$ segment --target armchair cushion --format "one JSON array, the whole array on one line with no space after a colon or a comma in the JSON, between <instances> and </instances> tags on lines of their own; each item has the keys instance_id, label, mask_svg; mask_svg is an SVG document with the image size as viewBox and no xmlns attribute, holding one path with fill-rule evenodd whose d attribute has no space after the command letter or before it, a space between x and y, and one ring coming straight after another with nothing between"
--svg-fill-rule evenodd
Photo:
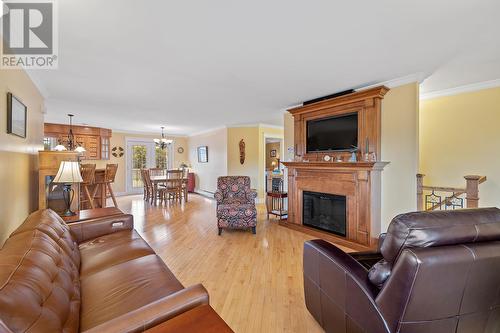
<instances>
[{"instance_id":1,"label":"armchair cushion","mask_svg":"<svg viewBox=\"0 0 500 333\"><path fill-rule=\"evenodd\" d=\"M256 227L257 211L255 205L255 200L257 193L250 188L250 178L246 176L227 176L218 178L218 188L215 194L217 202L217 218L219 231L223 228L229 227L236 228L241 228Z\"/></svg>"}]
</instances>

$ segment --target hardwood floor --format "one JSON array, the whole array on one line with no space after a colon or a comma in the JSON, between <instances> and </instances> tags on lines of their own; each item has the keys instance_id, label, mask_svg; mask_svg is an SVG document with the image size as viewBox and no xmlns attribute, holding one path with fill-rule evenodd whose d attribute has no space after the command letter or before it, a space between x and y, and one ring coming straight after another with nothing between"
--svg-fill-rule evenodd
<instances>
[{"instance_id":1,"label":"hardwood floor","mask_svg":"<svg viewBox=\"0 0 500 333\"><path fill-rule=\"evenodd\" d=\"M177 277L186 286L202 283L209 292L211 305L236 333L253 332L324 332L305 308L303 292L302 260L303 242L314 237L277 225L277 220L267 220L263 205L259 205L257 234L253 235L250 231L228 230L218 237L215 210L215 201L199 195L191 195L189 203L180 205L176 203L165 206L152 206L142 200L142 195L116 198L120 209L134 215L135 227L162 258Z\"/></svg>"}]
</instances>

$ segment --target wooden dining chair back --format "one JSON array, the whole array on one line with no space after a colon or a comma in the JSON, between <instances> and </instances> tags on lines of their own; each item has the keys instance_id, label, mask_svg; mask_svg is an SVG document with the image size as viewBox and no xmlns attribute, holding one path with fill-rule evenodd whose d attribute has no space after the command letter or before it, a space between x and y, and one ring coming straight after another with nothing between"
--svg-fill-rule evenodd
<instances>
[{"instance_id":1,"label":"wooden dining chair back","mask_svg":"<svg viewBox=\"0 0 500 333\"><path fill-rule=\"evenodd\" d=\"M154 177L155 176L164 176L166 170L162 168L150 168L149 171L150 171L150 175Z\"/></svg>"},{"instance_id":2,"label":"wooden dining chair back","mask_svg":"<svg viewBox=\"0 0 500 333\"><path fill-rule=\"evenodd\" d=\"M150 198L152 194L152 188L150 184L151 180L150 181L149 170L147 169L141 169L140 171L141 179L143 183L144 195L143 199L149 201Z\"/></svg>"},{"instance_id":3,"label":"wooden dining chair back","mask_svg":"<svg viewBox=\"0 0 500 333\"><path fill-rule=\"evenodd\" d=\"M81 189L80 202L81 208L85 209L90 206L91 209L94 209L94 201L91 195L91 191L90 187L94 186L95 176L96 164L80 164L80 171L82 178L82 182L80 183Z\"/></svg>"},{"instance_id":4,"label":"wooden dining chair back","mask_svg":"<svg viewBox=\"0 0 500 333\"><path fill-rule=\"evenodd\" d=\"M182 191L183 170L168 170L167 173L167 184L165 192L166 198L167 199L172 199L181 201Z\"/></svg>"}]
</instances>

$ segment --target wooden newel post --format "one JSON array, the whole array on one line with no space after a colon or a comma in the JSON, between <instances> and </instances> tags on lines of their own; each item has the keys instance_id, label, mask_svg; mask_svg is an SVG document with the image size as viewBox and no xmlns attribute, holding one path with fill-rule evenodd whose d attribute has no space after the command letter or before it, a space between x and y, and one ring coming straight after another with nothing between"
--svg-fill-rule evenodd
<instances>
[{"instance_id":1,"label":"wooden newel post","mask_svg":"<svg viewBox=\"0 0 500 333\"><path fill-rule=\"evenodd\" d=\"M417 179L417 211L422 211L424 210L423 185L423 179L425 175L423 174L418 174L416 175Z\"/></svg>"},{"instance_id":2,"label":"wooden newel post","mask_svg":"<svg viewBox=\"0 0 500 333\"><path fill-rule=\"evenodd\" d=\"M466 179L466 207L469 208L477 208L479 205L479 181L481 177L482 176L474 175L468 175L463 177Z\"/></svg>"}]
</instances>

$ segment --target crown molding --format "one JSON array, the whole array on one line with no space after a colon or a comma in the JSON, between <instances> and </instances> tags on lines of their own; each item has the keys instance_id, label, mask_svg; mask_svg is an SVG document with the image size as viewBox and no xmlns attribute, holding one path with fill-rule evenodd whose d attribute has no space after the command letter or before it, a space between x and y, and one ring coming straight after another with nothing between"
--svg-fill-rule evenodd
<instances>
[{"instance_id":1,"label":"crown molding","mask_svg":"<svg viewBox=\"0 0 500 333\"><path fill-rule=\"evenodd\" d=\"M192 137L206 134L219 130L227 128L226 126L218 126L220 127L215 127L207 129L201 131L195 132L191 134L187 135L187 137Z\"/></svg>"},{"instance_id":2,"label":"crown molding","mask_svg":"<svg viewBox=\"0 0 500 333\"><path fill-rule=\"evenodd\" d=\"M362 86L357 88L354 88L356 92L359 91L380 86L385 86L389 88L393 88L411 83L415 82L422 83L429 75L423 72L418 72L405 76L377 83L366 86Z\"/></svg>"},{"instance_id":3,"label":"crown molding","mask_svg":"<svg viewBox=\"0 0 500 333\"><path fill-rule=\"evenodd\" d=\"M495 79L497 80L493 80L475 83L456 87L435 91L420 94L420 100L425 100L437 98L446 96L450 96L464 93L477 91L487 89L493 88L500 87L500 79Z\"/></svg>"}]
</instances>

